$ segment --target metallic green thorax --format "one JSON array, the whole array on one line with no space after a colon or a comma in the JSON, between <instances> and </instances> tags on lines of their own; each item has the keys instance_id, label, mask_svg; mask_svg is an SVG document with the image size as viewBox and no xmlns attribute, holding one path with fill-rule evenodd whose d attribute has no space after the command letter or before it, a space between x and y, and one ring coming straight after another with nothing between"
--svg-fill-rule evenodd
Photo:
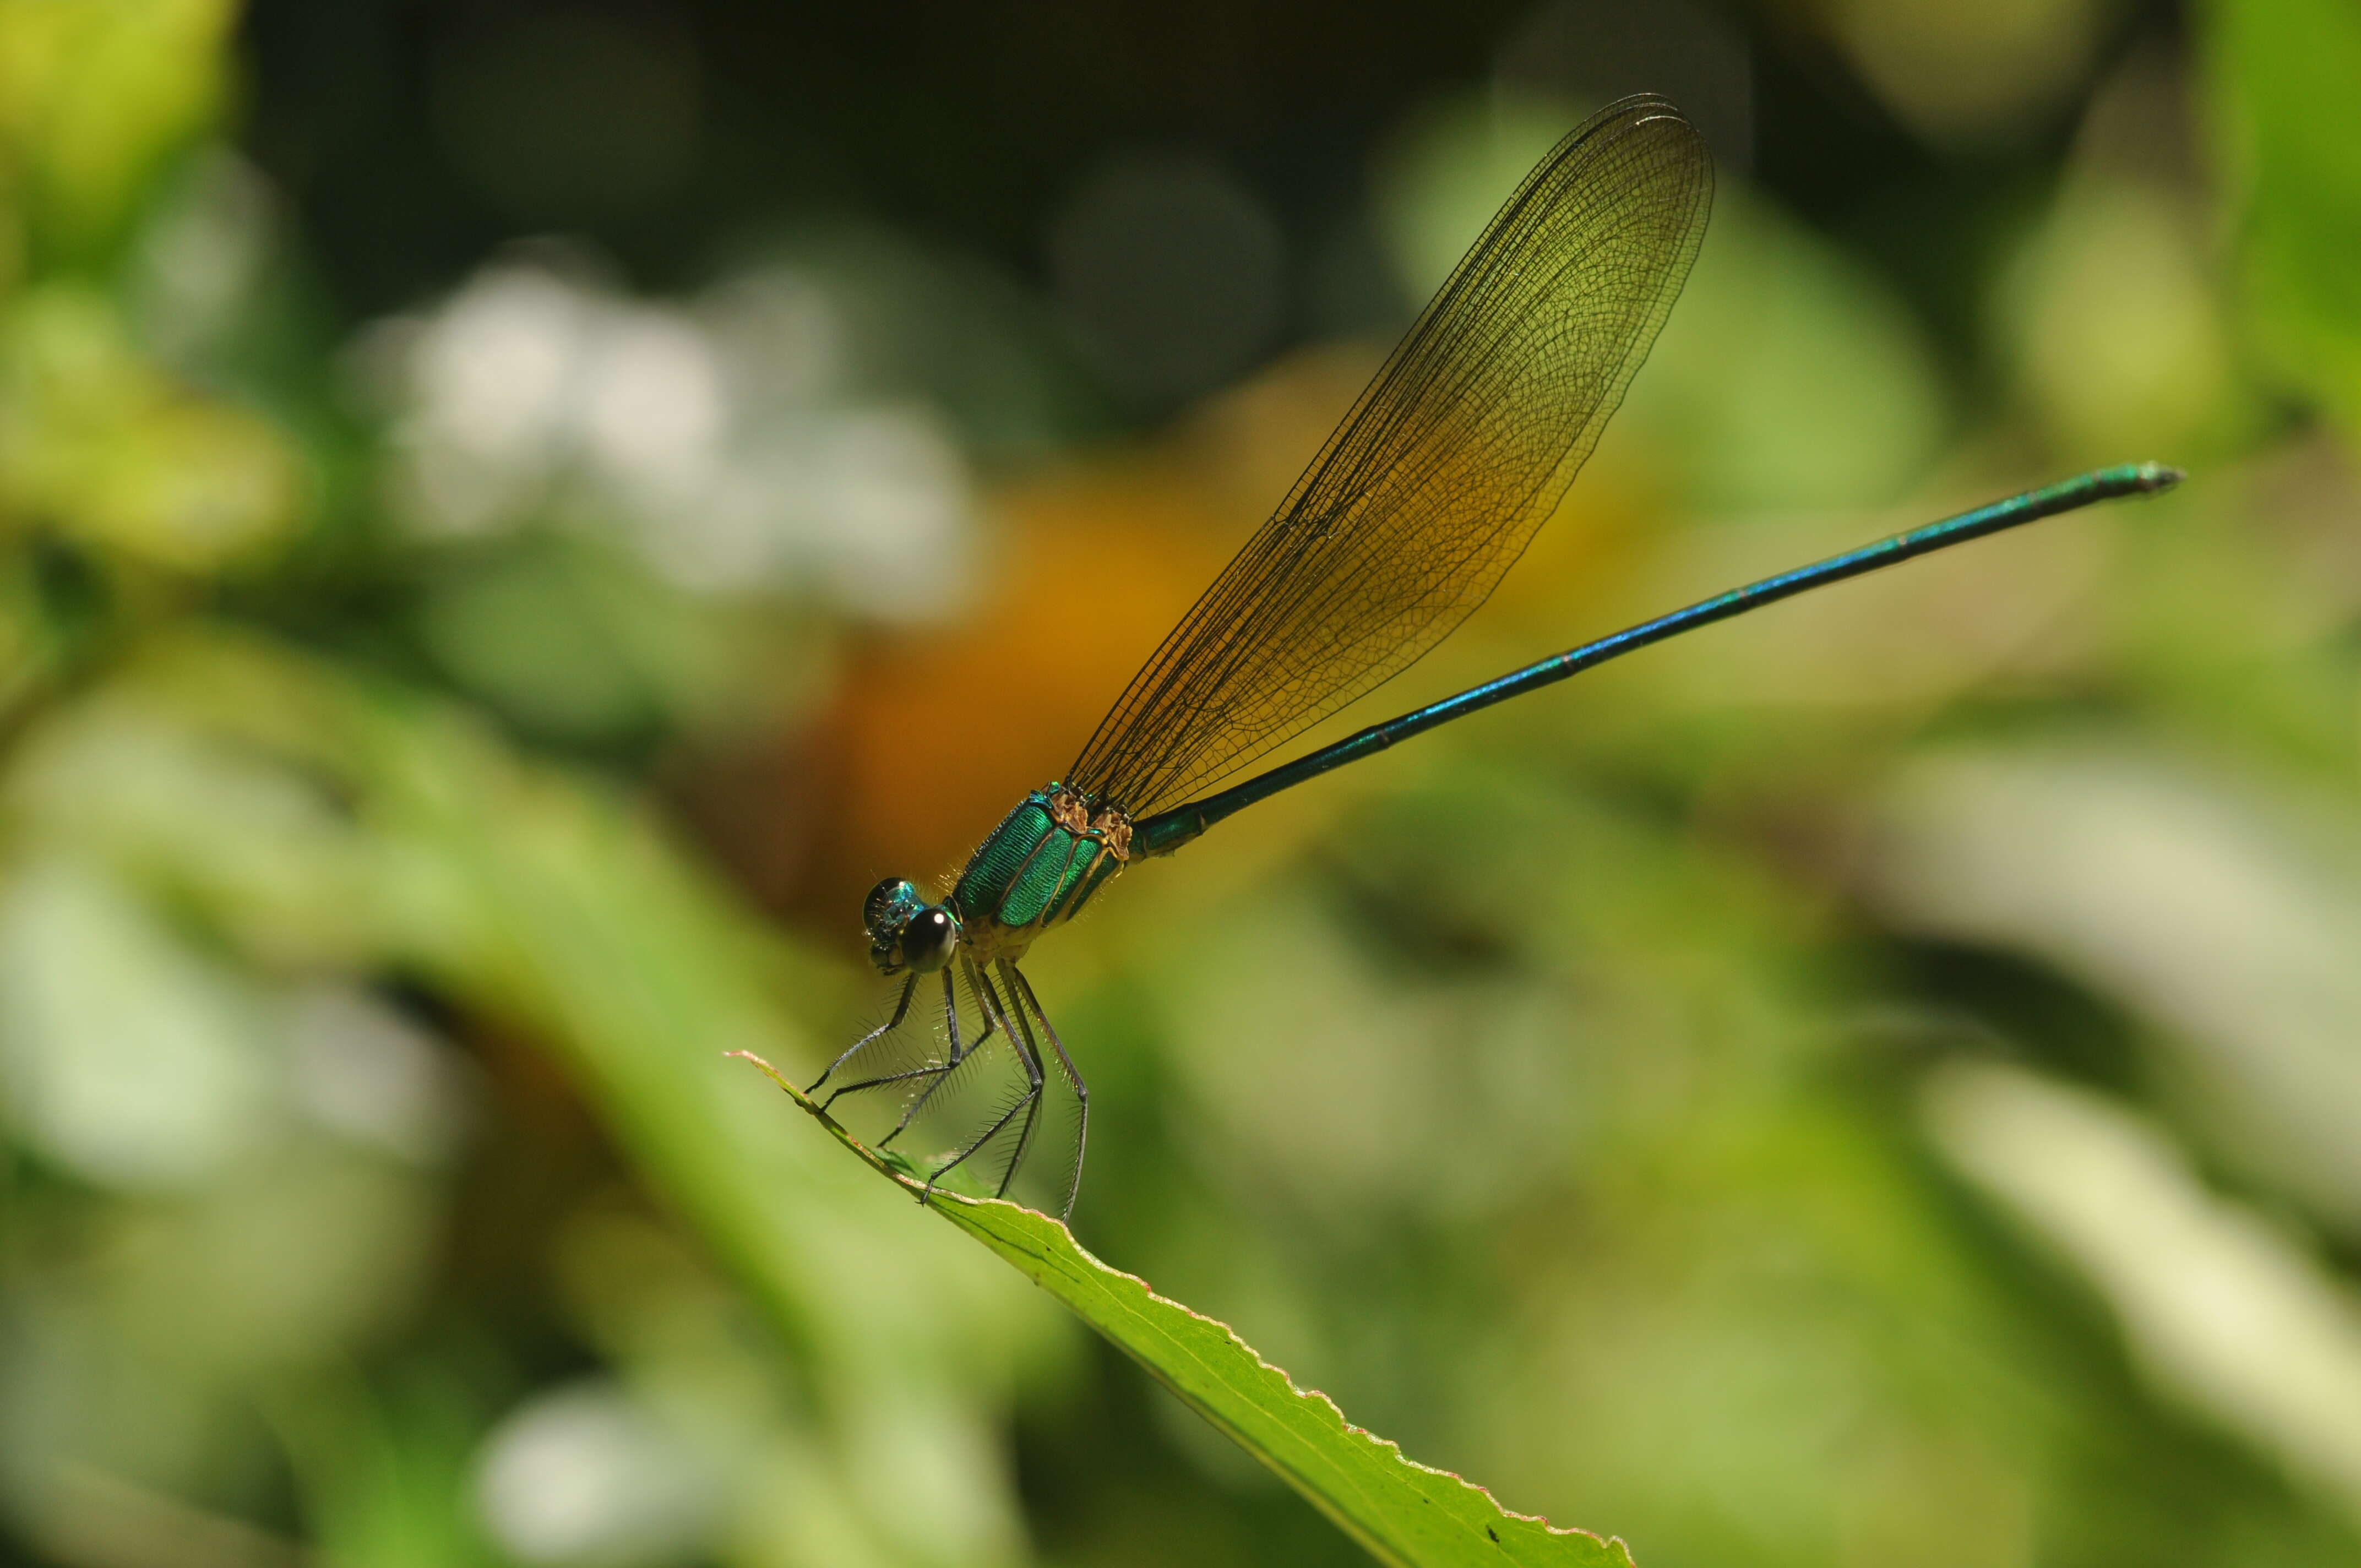
<instances>
[{"instance_id":1,"label":"metallic green thorax","mask_svg":"<svg viewBox=\"0 0 2361 1568\"><path fill-rule=\"evenodd\" d=\"M962 941L981 956L996 952L1019 953L1039 931L1072 917L1129 858L1130 823L1121 813L1105 808L1093 815L1081 798L1055 782L1030 795L1011 812L972 857L948 901L963 927Z\"/></svg>"}]
</instances>

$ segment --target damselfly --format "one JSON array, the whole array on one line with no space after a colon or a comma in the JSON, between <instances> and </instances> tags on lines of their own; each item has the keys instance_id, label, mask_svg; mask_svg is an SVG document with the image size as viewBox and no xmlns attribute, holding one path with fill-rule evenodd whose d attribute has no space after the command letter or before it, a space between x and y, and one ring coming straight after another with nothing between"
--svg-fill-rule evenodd
<instances>
[{"instance_id":1,"label":"damselfly","mask_svg":"<svg viewBox=\"0 0 2361 1568\"><path fill-rule=\"evenodd\" d=\"M1413 735L1655 641L1828 583L2112 497L2163 490L2181 476L2156 463L2108 468L2014 497L1727 593L1523 667L1220 790L1214 786L1420 659L1483 602L1560 501L1645 357L1686 278L1705 232L1712 183L1710 159L1697 131L1666 99L1641 94L1609 105L1571 132L1523 181L1455 269L1284 499L1137 673L1064 775L1024 798L974 853L948 893L931 903L909 880L882 882L862 913L875 967L902 980L889 1019L844 1051L812 1088L885 1096L899 1113L881 1146L949 1115L955 1135L931 1160L928 1186L965 1167L1002 1194L1056 1122L1058 1193L1071 1212L1087 1136L1087 1089L1018 964L1037 938L1079 915L1128 864L1170 852L1240 808Z\"/></svg>"}]
</instances>

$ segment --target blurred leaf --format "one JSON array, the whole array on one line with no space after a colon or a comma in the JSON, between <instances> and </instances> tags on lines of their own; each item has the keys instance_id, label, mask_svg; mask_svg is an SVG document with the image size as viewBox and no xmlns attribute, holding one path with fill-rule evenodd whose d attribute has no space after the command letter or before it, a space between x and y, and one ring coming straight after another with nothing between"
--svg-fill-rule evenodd
<instances>
[{"instance_id":1,"label":"blurred leaf","mask_svg":"<svg viewBox=\"0 0 2361 1568\"><path fill-rule=\"evenodd\" d=\"M1657 465L1700 509L1822 508L1892 499L1925 473L1948 423L1945 392L1922 331L1906 306L1860 261L1735 179L1718 184L1712 224L1690 280L1627 400L1625 418L1664 451Z\"/></svg>"},{"instance_id":2,"label":"blurred leaf","mask_svg":"<svg viewBox=\"0 0 2361 1568\"><path fill-rule=\"evenodd\" d=\"M1560 101L1501 93L1430 105L1399 133L1376 170L1376 211L1405 302L1414 307L1431 296L1538 159L1584 117L1581 110Z\"/></svg>"},{"instance_id":3,"label":"blurred leaf","mask_svg":"<svg viewBox=\"0 0 2361 1568\"><path fill-rule=\"evenodd\" d=\"M949 1240L931 1249L924 1234L884 1252L857 1208L874 1189L766 1115L719 1054L731 1045L792 1052L801 1033L780 995L829 996L832 978L760 929L623 798L511 752L484 724L413 691L365 682L261 639L211 629L162 637L27 744L34 767L11 801L16 831L78 843L173 900L189 916L269 955L404 972L547 1045L653 1190L693 1223L759 1303L808 1379L797 1420L818 1429L810 1484L850 1497L859 1534L835 1560L931 1565L1011 1563L1021 1554L1014 1507L992 1462L986 1409L1027 1333L1000 1275ZM151 775L177 751L205 787L183 792Z\"/></svg>"},{"instance_id":4,"label":"blurred leaf","mask_svg":"<svg viewBox=\"0 0 2361 1568\"><path fill-rule=\"evenodd\" d=\"M2033 3L1962 5L1941 0L1816 0L1810 7L1883 103L1915 130L1935 141L1971 145L2024 138L2081 83L2093 56L2109 37L2120 6L2116 0L2037 0Z\"/></svg>"},{"instance_id":5,"label":"blurred leaf","mask_svg":"<svg viewBox=\"0 0 2361 1568\"><path fill-rule=\"evenodd\" d=\"M2361 80L2361 11L2342 0L2215 0L2210 6L2210 51L2217 134L2243 201L2243 292L2256 338L2284 377L2328 406L2353 439L2361 439L2361 138L2354 136L2354 85Z\"/></svg>"},{"instance_id":6,"label":"blurred leaf","mask_svg":"<svg viewBox=\"0 0 2361 1568\"><path fill-rule=\"evenodd\" d=\"M420 634L433 658L462 689L480 695L530 734L590 741L629 740L664 729L697 729L793 693L803 672L767 653L780 642L791 618L695 596L638 569L622 554L594 541L552 533L529 537L515 547L437 576L420 606Z\"/></svg>"},{"instance_id":7,"label":"blurred leaf","mask_svg":"<svg viewBox=\"0 0 2361 1568\"><path fill-rule=\"evenodd\" d=\"M32 236L39 250L76 258L119 235L166 156L216 117L228 62L222 47L236 15L236 0L0 0L0 191L20 180L29 199Z\"/></svg>"},{"instance_id":8,"label":"blurred leaf","mask_svg":"<svg viewBox=\"0 0 2361 1568\"><path fill-rule=\"evenodd\" d=\"M132 346L108 301L94 289L56 284L25 297L0 322L0 527L60 529L106 554L189 573L219 568L292 528L302 510L302 481L294 456L269 425L243 411L180 390Z\"/></svg>"},{"instance_id":9,"label":"blurred leaf","mask_svg":"<svg viewBox=\"0 0 2361 1568\"><path fill-rule=\"evenodd\" d=\"M469 1391L451 1378L412 1374L381 1391L343 1368L276 1391L265 1402L265 1414L277 1430L291 1461L309 1531L321 1561L344 1568L460 1568L499 1561L482 1536L467 1482L469 1462L482 1437L480 1414Z\"/></svg>"},{"instance_id":10,"label":"blurred leaf","mask_svg":"<svg viewBox=\"0 0 2361 1568\"><path fill-rule=\"evenodd\" d=\"M2295 792L2230 791L2164 756L2085 744L2078 747L1973 750L1930 753L1902 773L1891 789L1864 864L1866 888L1899 926L2038 955L2165 1030L2164 1058L2217 1149L2235 1168L2279 1185L2347 1233L2361 1228L2361 1146L2353 1138L2351 1107L2361 1095L2361 1063L2353 1051L2353 1019L2361 1014L2361 974L2351 961L2361 934L2351 830L2303 834Z\"/></svg>"},{"instance_id":11,"label":"blurred leaf","mask_svg":"<svg viewBox=\"0 0 2361 1568\"><path fill-rule=\"evenodd\" d=\"M2224 445L2228 430L2251 422L2251 411L2240 407L2230 342L2198 252L2199 236L2169 192L2134 180L2086 179L2069 182L2048 223L2029 238L2004 279L1999 302L2005 352L2062 455L2070 462L2107 462L2129 451L2162 451L2187 462Z\"/></svg>"},{"instance_id":12,"label":"blurred leaf","mask_svg":"<svg viewBox=\"0 0 2361 1568\"><path fill-rule=\"evenodd\" d=\"M1141 1279L1112 1269L1082 1248L1063 1223L1016 1204L934 1190L929 1206L1033 1279L1300 1493L1381 1562L1400 1565L1522 1564L1631 1566L1623 1543L1505 1510L1483 1489L1456 1476L1410 1462L1396 1445L1348 1424L1327 1396L1297 1388L1284 1372L1263 1360L1227 1326L1153 1293ZM897 1185L927 1201L930 1190L895 1163L860 1144L768 1063L748 1052L735 1052L755 1064L849 1148Z\"/></svg>"},{"instance_id":13,"label":"blurred leaf","mask_svg":"<svg viewBox=\"0 0 2361 1568\"><path fill-rule=\"evenodd\" d=\"M1960 1062L1940 1070L1927 1084L1923 1112L1938 1146L1968 1178L2063 1253L2113 1307L2149 1376L2203 1410L2356 1517L2361 1517L2361 1303L2302 1244L2260 1212L2212 1194L2169 1140L2103 1097L2012 1067Z\"/></svg>"}]
</instances>

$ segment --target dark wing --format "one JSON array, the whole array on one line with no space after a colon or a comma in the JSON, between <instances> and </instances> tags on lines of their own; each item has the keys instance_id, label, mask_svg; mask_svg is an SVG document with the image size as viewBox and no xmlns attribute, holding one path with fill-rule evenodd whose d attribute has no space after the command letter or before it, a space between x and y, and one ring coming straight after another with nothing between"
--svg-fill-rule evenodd
<instances>
[{"instance_id":1,"label":"dark wing","mask_svg":"<svg viewBox=\"0 0 2361 1568\"><path fill-rule=\"evenodd\" d=\"M1481 604L1550 514L1590 453L1670 311L1701 243L1711 193L1711 160L1697 132L1666 99L1639 94L1609 105L1568 135L1521 185L1452 274L1278 509L1148 661L1087 743L1065 782L1137 817L1181 803L1410 666Z\"/></svg>"}]
</instances>

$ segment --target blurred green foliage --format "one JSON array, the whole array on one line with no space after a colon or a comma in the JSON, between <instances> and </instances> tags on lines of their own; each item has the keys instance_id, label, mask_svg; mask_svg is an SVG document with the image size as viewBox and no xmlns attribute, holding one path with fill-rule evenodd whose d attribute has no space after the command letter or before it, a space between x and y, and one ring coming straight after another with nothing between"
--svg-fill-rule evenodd
<instances>
[{"instance_id":1,"label":"blurred green foliage","mask_svg":"<svg viewBox=\"0 0 2361 1568\"><path fill-rule=\"evenodd\" d=\"M2361 281L2339 259L2361 241L2361 148L2341 131L2345 88L2361 64L2361 17L2333 5L2233 2L2210 6L2206 16L2214 62L2214 103L2227 173L2236 183L2241 279L2259 345L2270 355L2276 369L2335 413L2350 434L2361 407L2361 344L2354 336L2361 313Z\"/></svg>"},{"instance_id":2,"label":"blurred green foliage","mask_svg":"<svg viewBox=\"0 0 2361 1568\"><path fill-rule=\"evenodd\" d=\"M1059 281L994 249L1145 122L1074 107L1281 95L1200 50L1146 50L1115 10L1029 55L974 44L1039 115L979 107L964 40L864 54L857 80L914 72L906 93L806 93L799 126L743 119L716 11L650 14L536 49L535 22L440 35L413 83L364 6L325 74L292 69L288 16L190 0L0 0L0 1553L41 1564L1349 1563L1351 1542L999 1266L855 1168L722 1051L814 1068L875 1003L851 927L870 881L939 871L1051 771L1349 399L1367 351L1313 340L1386 329L1587 86L1479 65L1532 26L1508 12L1369 19L1334 45L1381 103L1299 138L1343 162L1206 154L1249 255L1290 258L1254 369L1147 409L1089 367L1176 330L1155 301L1074 323ZM1219 1319L1416 1459L1482 1479L1509 1507L1623 1537L1641 1563L2333 1563L2361 1555L2355 942L2361 938L2361 690L2356 682L2361 167L2343 109L2361 37L2334 5L2223 0L2190 18L2092 5L1795 7L1772 16L1631 5L1620 39L1715 26L1755 40L1761 179L1734 167L1696 281L1575 499L1482 617L1348 725L1742 578L2095 459L2188 460L2191 486L1709 631L1272 804L1126 884L1033 967L1101 1110L1077 1229L1095 1252ZM533 83L537 134L580 114L659 116L627 189L587 179L562 134L486 153L505 81ZM335 182L371 104L412 104L357 186ZM1222 46L1265 63L1325 35L1310 9ZM946 204L867 192L881 159ZM728 192L774 178L793 198L743 212ZM451 184L395 178L422 141Z\"/></svg>"}]
</instances>

